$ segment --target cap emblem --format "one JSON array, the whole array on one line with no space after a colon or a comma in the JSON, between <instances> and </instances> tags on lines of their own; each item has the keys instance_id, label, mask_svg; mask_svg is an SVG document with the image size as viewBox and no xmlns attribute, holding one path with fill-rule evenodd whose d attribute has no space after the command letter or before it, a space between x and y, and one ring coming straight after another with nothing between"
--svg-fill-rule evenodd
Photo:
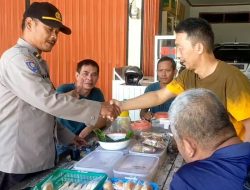
<instances>
[{"instance_id":1,"label":"cap emblem","mask_svg":"<svg viewBox=\"0 0 250 190\"><path fill-rule=\"evenodd\" d=\"M71 29L63 24L62 21L62 15L60 11L52 4L47 2L33 2L25 12L23 15L24 18L30 17L39 19L42 23L53 28L57 28L63 33L68 35L71 34Z\"/></svg>"},{"instance_id":2,"label":"cap emblem","mask_svg":"<svg viewBox=\"0 0 250 190\"><path fill-rule=\"evenodd\" d=\"M60 12L56 12L55 15L56 19L60 20L61 22L62 20L62 18Z\"/></svg>"}]
</instances>

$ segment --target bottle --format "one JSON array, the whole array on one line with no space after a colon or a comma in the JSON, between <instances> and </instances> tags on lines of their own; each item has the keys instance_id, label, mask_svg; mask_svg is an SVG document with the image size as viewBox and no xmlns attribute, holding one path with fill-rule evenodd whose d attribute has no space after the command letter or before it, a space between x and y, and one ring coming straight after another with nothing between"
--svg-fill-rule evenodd
<instances>
[{"instance_id":1,"label":"bottle","mask_svg":"<svg viewBox=\"0 0 250 190\"><path fill-rule=\"evenodd\" d=\"M71 150L70 153L71 159L76 161L80 160L80 150L75 146L77 145L74 145Z\"/></svg>"},{"instance_id":2,"label":"bottle","mask_svg":"<svg viewBox=\"0 0 250 190\"><path fill-rule=\"evenodd\" d=\"M128 111L125 111L121 112L121 113L112 124L113 130L113 132L120 132L125 133L130 130L130 126L131 120L129 116L129 112Z\"/></svg>"}]
</instances>

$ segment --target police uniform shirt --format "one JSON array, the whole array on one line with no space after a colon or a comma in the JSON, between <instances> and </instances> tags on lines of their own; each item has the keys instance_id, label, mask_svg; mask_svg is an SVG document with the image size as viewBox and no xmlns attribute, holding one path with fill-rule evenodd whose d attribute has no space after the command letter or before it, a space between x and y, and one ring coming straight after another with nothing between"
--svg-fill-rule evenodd
<instances>
[{"instance_id":1,"label":"police uniform shirt","mask_svg":"<svg viewBox=\"0 0 250 190\"><path fill-rule=\"evenodd\" d=\"M44 170L54 166L55 149L54 144L54 137L53 132L55 124L54 116L80 122L84 122L90 125L94 125L99 117L101 103L88 100L79 100L68 95L56 94L53 86L49 78L48 68L46 63L40 56L35 48L22 39L19 39L16 45L5 52L2 56L0 62L0 123L0 171L8 173L24 174ZM63 131L64 137L72 140L73 135L62 129L58 131Z\"/></svg>"}]
</instances>

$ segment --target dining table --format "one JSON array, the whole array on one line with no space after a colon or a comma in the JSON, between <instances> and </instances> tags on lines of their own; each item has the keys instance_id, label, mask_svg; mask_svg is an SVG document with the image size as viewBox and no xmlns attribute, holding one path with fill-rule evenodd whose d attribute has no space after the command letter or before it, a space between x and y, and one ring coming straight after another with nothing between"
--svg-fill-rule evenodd
<instances>
[{"instance_id":1,"label":"dining table","mask_svg":"<svg viewBox=\"0 0 250 190\"><path fill-rule=\"evenodd\" d=\"M178 148L172 148L172 143L169 143L167 149L165 153L162 161L158 166L157 172L156 173L152 181L158 184L159 190L168 190L169 186L174 174L184 163L184 161L182 157L179 153L177 149ZM38 173L30 177L10 189L13 190L26 190L31 189L39 182L55 171L56 169L60 168L69 169L73 169L74 166L77 161L72 159L72 155L65 155L60 158L58 163L54 168L44 171ZM94 147L88 149L81 152L81 158L85 156L99 146L95 143Z\"/></svg>"}]
</instances>

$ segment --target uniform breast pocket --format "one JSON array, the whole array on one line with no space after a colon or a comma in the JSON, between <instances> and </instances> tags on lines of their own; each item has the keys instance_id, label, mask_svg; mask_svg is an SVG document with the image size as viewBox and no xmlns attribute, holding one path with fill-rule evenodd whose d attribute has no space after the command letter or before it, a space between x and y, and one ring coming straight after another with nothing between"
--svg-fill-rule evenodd
<instances>
[{"instance_id":1,"label":"uniform breast pocket","mask_svg":"<svg viewBox=\"0 0 250 190\"><path fill-rule=\"evenodd\" d=\"M19 106L18 105L19 109L19 110L21 114L21 115L29 117L31 117L35 115L33 114L38 115L42 113L38 113L42 111L41 110L24 101L20 101Z\"/></svg>"}]
</instances>

